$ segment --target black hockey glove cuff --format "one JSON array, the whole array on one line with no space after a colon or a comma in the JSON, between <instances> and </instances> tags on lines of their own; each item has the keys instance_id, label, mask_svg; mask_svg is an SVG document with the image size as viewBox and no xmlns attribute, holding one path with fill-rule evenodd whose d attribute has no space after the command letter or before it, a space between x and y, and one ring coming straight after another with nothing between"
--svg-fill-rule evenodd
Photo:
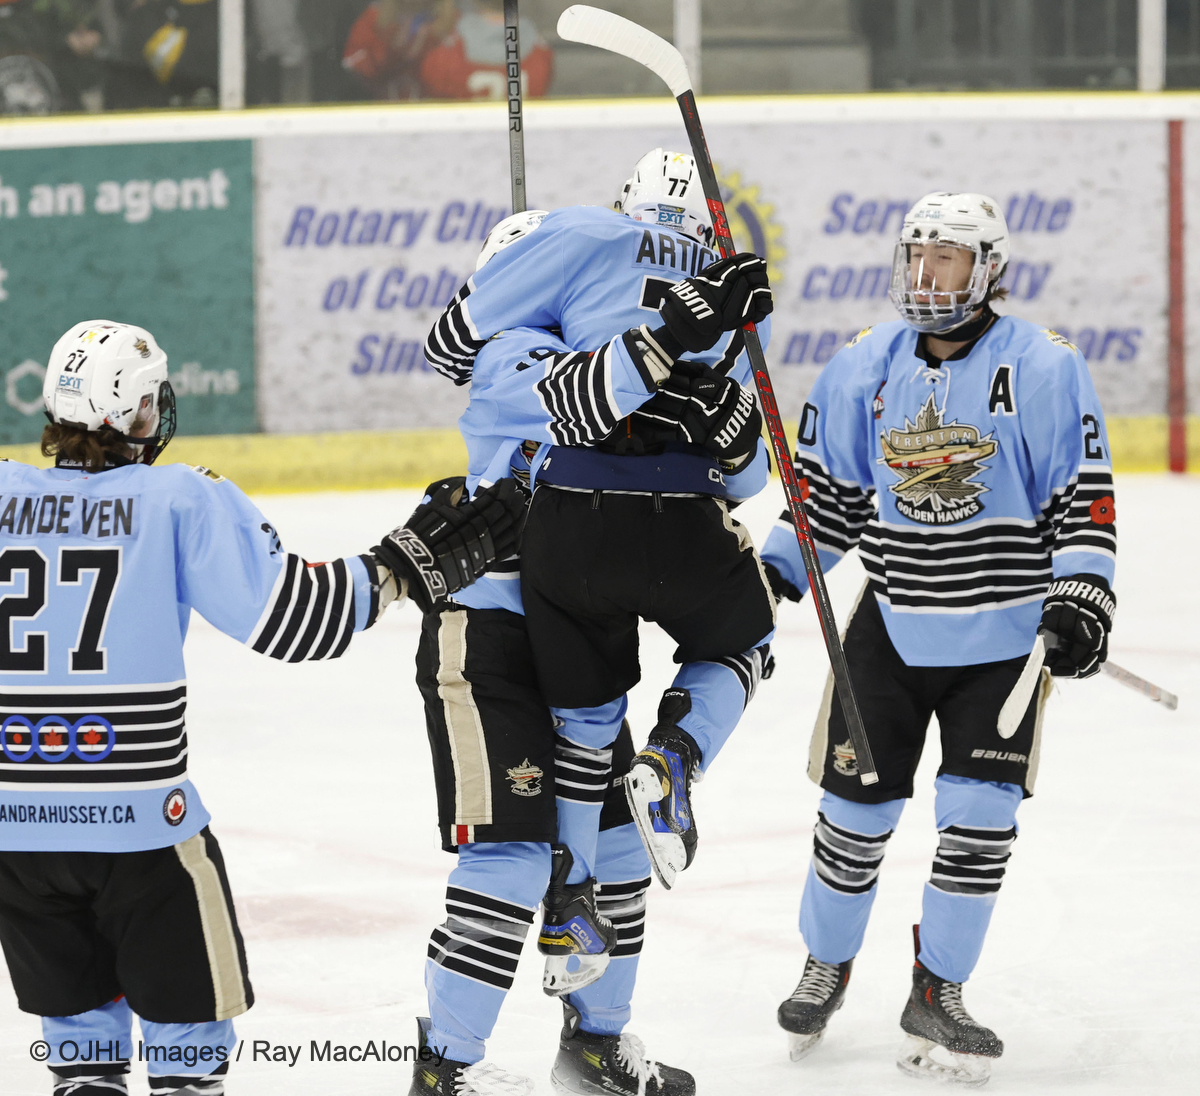
<instances>
[{"instance_id":1,"label":"black hockey glove cuff","mask_svg":"<svg viewBox=\"0 0 1200 1096\"><path fill-rule=\"evenodd\" d=\"M1116 600L1105 577L1093 574L1080 574L1053 580L1044 601L1040 629L1044 633L1047 650L1045 665L1053 676L1085 678L1098 673L1101 665L1107 658L1108 638L1116 608Z\"/></svg>"},{"instance_id":2,"label":"black hockey glove cuff","mask_svg":"<svg viewBox=\"0 0 1200 1096\"><path fill-rule=\"evenodd\" d=\"M386 536L371 553L399 579L406 579L408 596L425 612L432 611L438 602L475 581L497 560L513 555L517 551L527 503L526 496L514 479L502 479L464 503L465 478L456 477L432 483L426 491L428 498L401 527Z\"/></svg>"},{"instance_id":3,"label":"black hockey glove cuff","mask_svg":"<svg viewBox=\"0 0 1200 1096\"><path fill-rule=\"evenodd\" d=\"M798 603L803 597L803 592L784 577L778 569L770 562L763 560L762 565L777 605L786 599Z\"/></svg>"},{"instance_id":4,"label":"black hockey glove cuff","mask_svg":"<svg viewBox=\"0 0 1200 1096\"><path fill-rule=\"evenodd\" d=\"M665 296L660 312L664 325L685 351L701 352L715 345L723 333L764 319L774 309L765 260L751 253L739 253L711 264L697 275L674 284Z\"/></svg>"}]
</instances>

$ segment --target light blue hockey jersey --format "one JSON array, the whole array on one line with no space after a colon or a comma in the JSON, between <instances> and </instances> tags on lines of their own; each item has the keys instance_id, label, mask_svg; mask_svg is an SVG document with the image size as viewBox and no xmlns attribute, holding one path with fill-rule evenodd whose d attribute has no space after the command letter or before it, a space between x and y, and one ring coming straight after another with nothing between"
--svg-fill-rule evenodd
<instances>
[{"instance_id":1,"label":"light blue hockey jersey","mask_svg":"<svg viewBox=\"0 0 1200 1096\"><path fill-rule=\"evenodd\" d=\"M470 378L470 401L458 423L468 449L468 488L471 494L508 475L536 483L536 472L552 445L590 446L609 434L618 420L635 410L655 392L654 386L630 356L620 336L591 353L573 350L560 338L542 329L519 327L495 335L479 349ZM518 561L510 560L499 565L469 588L454 594L455 602L475 608L502 608L522 614ZM738 474L723 476L727 496L737 502L760 492L770 475L766 448L760 444L758 455ZM604 415L596 410L603 392Z\"/></svg>"},{"instance_id":2,"label":"light blue hockey jersey","mask_svg":"<svg viewBox=\"0 0 1200 1096\"><path fill-rule=\"evenodd\" d=\"M916 354L918 332L899 320L864 330L831 359L812 389L800 423L796 463L822 564L827 569L857 545L895 648L908 665L967 665L1027 655L1035 637L1045 593L1052 578L1086 572L1114 578L1116 533L1110 454L1103 414L1082 354L1062 336L1019 319L1002 316L963 358L932 367ZM782 520L771 533L761 555L801 590L808 585L792 525Z\"/></svg>"},{"instance_id":3,"label":"light blue hockey jersey","mask_svg":"<svg viewBox=\"0 0 1200 1096\"><path fill-rule=\"evenodd\" d=\"M431 366L460 385L470 382L475 356L490 337L517 326L557 330L570 350L598 350L620 334L641 324L660 325L658 311L669 286L702 270L717 257L713 251L670 230L648 225L602 207L576 206L552 211L537 229L493 256L456 294L432 328L424 352ZM711 350L687 356L709 364L749 388L752 377L741 331L726 333ZM599 389L594 394L594 412L583 407L580 412L599 421L620 421L606 391ZM769 318L757 327L765 347L770 337Z\"/></svg>"},{"instance_id":4,"label":"light blue hockey jersey","mask_svg":"<svg viewBox=\"0 0 1200 1096\"><path fill-rule=\"evenodd\" d=\"M155 849L183 842L207 825L210 817L187 775L186 688L183 648L192 608L226 634L271 657L292 662L340 656L355 631L371 625L378 610L378 591L364 559L355 557L314 565L284 550L274 529L237 486L204 469L136 464L93 474L63 468L41 469L5 460L0 469L0 850L117 851Z\"/></svg>"}]
</instances>

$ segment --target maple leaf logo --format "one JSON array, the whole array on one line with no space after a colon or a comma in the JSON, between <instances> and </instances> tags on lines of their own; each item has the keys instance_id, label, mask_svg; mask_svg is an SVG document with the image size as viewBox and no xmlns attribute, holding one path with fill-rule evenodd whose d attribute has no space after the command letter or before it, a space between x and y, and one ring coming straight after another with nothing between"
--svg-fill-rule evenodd
<instances>
[{"instance_id":1,"label":"maple leaf logo","mask_svg":"<svg viewBox=\"0 0 1200 1096\"><path fill-rule=\"evenodd\" d=\"M85 743L89 745L95 745L100 741L101 735L95 726L89 726L82 737Z\"/></svg>"},{"instance_id":2,"label":"maple leaf logo","mask_svg":"<svg viewBox=\"0 0 1200 1096\"><path fill-rule=\"evenodd\" d=\"M998 451L998 443L990 433L982 437L979 428L956 421L944 422L944 410L939 410L931 393L912 423L905 418L904 428L891 428L881 435L882 458L878 461L888 465L899 480L888 488L897 498L897 509L912 520L939 520L961 521L980 512L983 506L975 500L989 488L973 479L988 466L983 463Z\"/></svg>"},{"instance_id":3,"label":"maple leaf logo","mask_svg":"<svg viewBox=\"0 0 1200 1096\"><path fill-rule=\"evenodd\" d=\"M48 730L45 735L45 745L49 747L58 747L63 745L62 736L61 732L54 730Z\"/></svg>"}]
</instances>

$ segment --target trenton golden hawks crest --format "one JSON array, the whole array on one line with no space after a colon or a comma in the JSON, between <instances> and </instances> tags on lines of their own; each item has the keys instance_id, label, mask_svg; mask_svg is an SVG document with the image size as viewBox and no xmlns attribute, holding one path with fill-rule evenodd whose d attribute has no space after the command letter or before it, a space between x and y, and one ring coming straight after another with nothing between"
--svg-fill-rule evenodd
<instances>
[{"instance_id":1,"label":"trenton golden hawks crest","mask_svg":"<svg viewBox=\"0 0 1200 1096\"><path fill-rule=\"evenodd\" d=\"M514 783L510 791L519 796L526 797L536 796L541 793L542 789L541 781L544 775L543 770L526 759L519 766L507 769L507 778Z\"/></svg>"},{"instance_id":2,"label":"trenton golden hawks crest","mask_svg":"<svg viewBox=\"0 0 1200 1096\"><path fill-rule=\"evenodd\" d=\"M900 479L889 488L896 497L897 510L910 520L933 525L958 523L979 514L985 508L977 497L988 490L985 485L971 481L986 467L982 462L997 453L998 444L989 434L983 438L977 427L956 422L943 423L944 411L939 411L932 393L912 424L906 417L904 429L892 428L881 435L882 457L878 463L885 463Z\"/></svg>"}]
</instances>

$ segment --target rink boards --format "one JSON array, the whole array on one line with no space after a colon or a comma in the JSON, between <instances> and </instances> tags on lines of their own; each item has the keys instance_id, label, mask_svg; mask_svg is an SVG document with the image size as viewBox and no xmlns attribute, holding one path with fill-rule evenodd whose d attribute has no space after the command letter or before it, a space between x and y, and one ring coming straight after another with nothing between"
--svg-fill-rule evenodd
<instances>
[{"instance_id":1,"label":"rink boards","mask_svg":"<svg viewBox=\"0 0 1200 1096\"><path fill-rule=\"evenodd\" d=\"M322 487L416 483L446 450L466 393L430 371L419 348L440 308L469 274L488 229L509 211L504 114L495 105L413 106L268 111L7 123L0 129L0 329L5 337L0 442L33 442L41 432L40 377L51 342L66 326L93 313L134 320L156 331L170 354L184 434L321 434ZM904 209L930 189L968 189L990 194L1008 217L1013 242L1005 310L1065 333L1086 354L1112 426L1116 463L1130 470L1164 467L1168 374L1168 119L1200 115L1200 95L865 96L716 100L701 104L737 242L768 257L777 298L768 356L784 415L795 417L823 364L859 329L895 317L886 295L894 240ZM526 127L529 201L541 207L610 203L635 159L652 146L681 146L683 132L671 102L531 103ZM203 450L245 462L258 489L302 488L288 442L240 437ZM1185 279L1200 276L1200 130L1184 121ZM373 462L357 458L363 439L340 441L338 432L370 430Z\"/></svg>"}]
</instances>

